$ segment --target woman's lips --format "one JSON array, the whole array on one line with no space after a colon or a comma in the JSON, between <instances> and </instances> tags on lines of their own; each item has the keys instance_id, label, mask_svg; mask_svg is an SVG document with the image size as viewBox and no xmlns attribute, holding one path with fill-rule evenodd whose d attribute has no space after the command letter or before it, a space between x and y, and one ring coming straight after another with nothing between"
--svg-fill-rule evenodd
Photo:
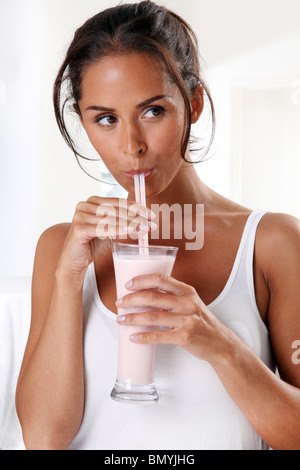
<instances>
[{"instance_id":1,"label":"woman's lips","mask_svg":"<svg viewBox=\"0 0 300 470\"><path fill-rule=\"evenodd\" d=\"M155 170L153 169L148 169L146 170L131 170L127 172L124 172L126 176L127 176L132 179L134 179L134 175L139 174L140 174L144 173L145 179L149 178L153 172Z\"/></svg>"}]
</instances>

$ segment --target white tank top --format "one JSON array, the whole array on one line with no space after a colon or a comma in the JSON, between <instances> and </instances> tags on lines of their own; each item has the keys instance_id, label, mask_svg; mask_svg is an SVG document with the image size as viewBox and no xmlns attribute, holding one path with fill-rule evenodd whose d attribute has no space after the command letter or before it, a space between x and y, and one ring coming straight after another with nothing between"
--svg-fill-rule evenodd
<instances>
[{"instance_id":1,"label":"white tank top","mask_svg":"<svg viewBox=\"0 0 300 470\"><path fill-rule=\"evenodd\" d=\"M100 449L111 450L145 449L150 450L223 450L250 450L269 449L253 428L226 391L214 370L207 362L196 358L178 346L172 345L158 345L155 366L155 381L159 397L158 403L149 405L123 404L110 399L110 393L115 383L117 366L117 330L116 315L105 307L99 296L93 263L87 270L83 293L85 382L85 407L83 420L79 430L69 449L96 450ZM253 276L253 253L257 226L264 212L255 210L248 218L230 276L222 292L208 307L217 317L245 341L269 368L274 369L274 365L268 331L260 316L256 303Z\"/></svg>"}]
</instances>

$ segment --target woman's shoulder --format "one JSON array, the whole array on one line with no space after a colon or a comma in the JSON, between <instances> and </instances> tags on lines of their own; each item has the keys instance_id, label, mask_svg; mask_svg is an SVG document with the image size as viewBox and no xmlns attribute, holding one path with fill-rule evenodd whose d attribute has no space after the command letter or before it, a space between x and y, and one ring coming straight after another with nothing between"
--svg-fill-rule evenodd
<instances>
[{"instance_id":1,"label":"woman's shoulder","mask_svg":"<svg viewBox=\"0 0 300 470\"><path fill-rule=\"evenodd\" d=\"M279 213L267 212L262 218L258 228L258 235L262 240L264 242L274 246L279 244L291 242L297 242L300 249L300 220L296 217L292 215L284 213Z\"/></svg>"},{"instance_id":2,"label":"woman's shoulder","mask_svg":"<svg viewBox=\"0 0 300 470\"><path fill-rule=\"evenodd\" d=\"M62 223L51 226L43 231L40 236L37 243L35 255L35 269L42 265L55 266L60 256L62 249L71 226L71 223Z\"/></svg>"},{"instance_id":3,"label":"woman's shoulder","mask_svg":"<svg viewBox=\"0 0 300 470\"><path fill-rule=\"evenodd\" d=\"M57 241L61 239L65 239L70 229L71 225L71 223L60 223L49 227L42 232L39 239L39 243L41 241L47 240L48 241L53 239L53 241Z\"/></svg>"},{"instance_id":4,"label":"woman's shoulder","mask_svg":"<svg viewBox=\"0 0 300 470\"><path fill-rule=\"evenodd\" d=\"M70 229L72 223L60 223L49 227L42 232L38 240L37 246L37 250L46 248L48 251L51 247L54 250L59 250L64 243Z\"/></svg>"},{"instance_id":5,"label":"woman's shoulder","mask_svg":"<svg viewBox=\"0 0 300 470\"><path fill-rule=\"evenodd\" d=\"M277 273L285 271L287 269L291 270L296 269L300 262L300 220L295 216L283 213L268 213L263 216L257 229L256 242L256 250L258 255L258 259L260 259L267 277Z\"/></svg>"}]
</instances>

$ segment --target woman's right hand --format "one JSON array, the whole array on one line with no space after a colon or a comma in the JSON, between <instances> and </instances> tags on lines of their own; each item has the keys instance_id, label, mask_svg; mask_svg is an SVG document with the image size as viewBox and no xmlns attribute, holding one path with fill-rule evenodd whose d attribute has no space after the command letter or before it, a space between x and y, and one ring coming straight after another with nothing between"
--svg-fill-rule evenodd
<instances>
[{"instance_id":1,"label":"woman's right hand","mask_svg":"<svg viewBox=\"0 0 300 470\"><path fill-rule=\"evenodd\" d=\"M148 209L144 206L134 202L130 202L125 199L111 198L106 198L94 196L83 202L78 202L70 229L65 241L58 265L58 270L79 277L84 276L88 265L99 256L108 250L110 244L109 239L125 239L129 236L134 240L140 235L156 228L156 226L151 220L155 215Z\"/></svg>"}]
</instances>

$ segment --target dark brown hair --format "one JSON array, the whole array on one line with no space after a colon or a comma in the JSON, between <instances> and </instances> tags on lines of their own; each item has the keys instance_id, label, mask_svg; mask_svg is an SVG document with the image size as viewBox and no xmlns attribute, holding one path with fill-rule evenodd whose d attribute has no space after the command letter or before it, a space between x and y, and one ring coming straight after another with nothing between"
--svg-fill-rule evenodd
<instances>
[{"instance_id":1,"label":"dark brown hair","mask_svg":"<svg viewBox=\"0 0 300 470\"><path fill-rule=\"evenodd\" d=\"M206 155L213 141L215 124L214 107L210 93L200 72L197 38L189 25L179 16L166 8L148 0L133 4L123 4L104 10L86 21L75 33L74 37L55 81L53 98L56 119L62 135L76 157L88 158L80 153L69 133L64 118L65 109L67 104L71 104L71 108L80 113L78 102L81 97L81 83L84 70L93 63L106 56L123 54L133 52L146 53L159 60L163 65L170 80L177 85L185 104L185 127L182 140L181 155L185 160L185 153L190 140L191 124L190 99L194 91L201 85L210 103L212 120L212 130L210 140L203 156ZM64 97L63 87L67 91Z\"/></svg>"}]
</instances>

